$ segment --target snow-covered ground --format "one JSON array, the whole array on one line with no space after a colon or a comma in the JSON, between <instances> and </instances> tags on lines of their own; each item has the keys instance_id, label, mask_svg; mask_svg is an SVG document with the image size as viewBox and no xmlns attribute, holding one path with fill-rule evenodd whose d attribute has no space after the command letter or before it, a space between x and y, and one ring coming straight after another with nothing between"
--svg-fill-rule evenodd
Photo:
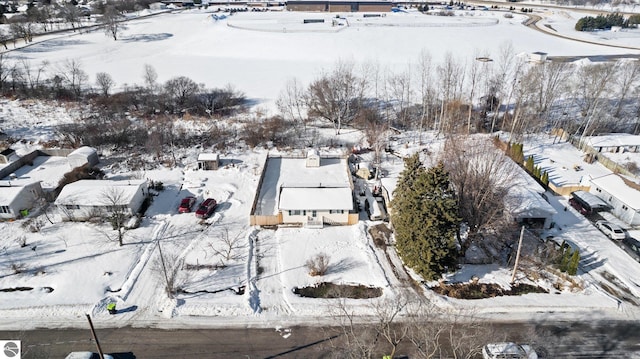
<instances>
[{"instance_id":1,"label":"snow-covered ground","mask_svg":"<svg viewBox=\"0 0 640 359\"><path fill-rule=\"evenodd\" d=\"M468 62L480 56L498 59L507 45L516 54L545 52L552 56L577 56L627 54L640 54L640 29L620 32L579 33L572 29L580 15L572 11L535 11L559 33L570 37L590 39L608 45L636 45L636 50L596 45L552 36L522 25L528 18L518 11L513 12L511 18L504 17L507 11L456 11L454 16L423 15L416 12L402 13L387 13L382 17L363 17L363 13L302 13L296 12L236 13L223 20L213 20L211 10L187 10L129 21L116 42L101 30L44 37L26 47L6 52L6 60L27 61L35 66L46 60L53 71L63 68L66 61L76 59L94 84L96 72L105 72L111 75L120 89L135 84L143 85L144 64L155 67L160 84L176 76L186 76L211 88L231 85L259 103L263 109L274 111L274 102L289 80L295 78L304 86L340 61L353 62L358 68L367 67L367 75L374 76L371 69L378 68L380 73L409 71L418 64L424 53L430 54L436 63L443 61L448 54L454 54L457 61ZM303 24L304 19L322 19L325 23Z\"/></svg>"},{"instance_id":2,"label":"snow-covered ground","mask_svg":"<svg viewBox=\"0 0 640 359\"><path fill-rule=\"evenodd\" d=\"M193 171L197 149L186 149L180 167L131 172L107 173L122 178L146 178L164 182L165 190L158 192L139 228L126 231L124 245L120 248L109 225L63 222L52 212L53 225L44 219L40 231L32 233L19 221L0 224L0 328L21 330L37 327L85 326L84 313L92 313L98 326L152 325L162 327L249 325L273 327L286 323L326 323L332 301L301 298L292 293L293 287L309 286L320 280L379 287L384 300L398 295L399 281L385 256L367 234L368 220L352 226L318 229L307 228L267 230L250 227L248 220L267 150L235 149L221 154L224 166L216 171ZM142 83L143 64L150 64L157 69L160 82L182 74L213 88L230 84L270 107L289 78L296 77L306 83L341 59L363 64L370 61L391 70L408 68L426 50L439 60L449 51L470 60L477 50L495 57L506 42L511 42L516 52L543 51L555 56L617 54L620 49L555 38L523 26L523 15L505 18L503 12L475 12L450 18L414 14L388 14L383 18L368 19L368 26L335 25L343 30L335 31L326 14L274 13L240 13L221 21L213 21L210 12L191 10L132 21L117 42L110 39L100 31L59 36L7 53L7 58L39 62L46 59L55 67L70 59L79 59L93 80L96 72L109 72L120 86ZM558 211L555 228L549 235L576 243L584 259L578 280L584 283L584 289L471 301L455 300L426 293L438 305L470 308L492 319L529 318L553 312L554 317L579 315L638 319L640 310L602 290L596 283L610 281L607 272L619 281L614 285L640 297L640 265L569 207L565 212L567 198L550 196L550 202ZM18 146L31 147L30 141L43 141L54 136L56 126L74 117L55 108L37 104L25 111L18 101L2 99L0 117L3 133L28 140ZM191 213L177 214L178 202L187 195L216 198L220 203L213 217L201 223ZM488 266L466 266L446 279L450 281L468 281L474 276L486 282L509 283L510 269ZM403 156L428 147L428 153L437 153L442 141L429 135L398 135L391 145ZM317 253L328 253L332 266L324 278L310 277L303 263ZM382 165L391 184L404 166L400 158L385 153ZM168 275L184 292L169 300L163 286ZM344 131L338 139L346 144L362 144L362 134L356 131ZM579 154L570 146L547 147L562 158L579 158ZM301 24L304 17L327 17L323 30ZM373 300L348 300L353 310L366 314ZM105 305L112 300L118 303L119 315L108 315ZM354 25L366 22L359 14L349 14L345 20ZM542 141L528 145L540 148L541 154L550 143ZM554 17L554 29L571 32ZM35 176L36 167L19 176ZM601 41L615 44L617 40L603 37ZM336 136L328 129L324 136ZM117 155L117 149L103 155Z\"/></svg>"}]
</instances>

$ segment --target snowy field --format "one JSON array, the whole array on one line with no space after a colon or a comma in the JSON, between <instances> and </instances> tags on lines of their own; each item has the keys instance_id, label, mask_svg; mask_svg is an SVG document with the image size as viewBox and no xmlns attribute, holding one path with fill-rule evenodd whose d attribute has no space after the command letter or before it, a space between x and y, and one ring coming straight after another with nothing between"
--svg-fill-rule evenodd
<instances>
[{"instance_id":1,"label":"snowy field","mask_svg":"<svg viewBox=\"0 0 640 359\"><path fill-rule=\"evenodd\" d=\"M108 224L64 223L54 213L52 225L46 220L38 233L31 233L20 221L0 223L0 328L17 330L38 327L86 326L84 313L92 313L98 326L148 325L171 328L202 326L252 325L270 327L300 323L329 323L328 313L335 302L297 297L292 288L311 285L321 279L309 275L303 263L313 255L327 251L334 265L321 280L382 288L382 301L399 295L400 280L368 234L369 221L339 228L263 230L249 227L248 220L267 150L238 148L222 154L223 167L216 171L194 171L198 149L185 149L178 167L133 172L123 168L107 175L123 178L145 178L163 182L166 189L158 192L139 228L126 231L123 247L119 247ZM351 13L334 26L331 16L324 14L278 13L242 13L214 22L210 12L194 10L160 15L130 22L117 42L98 32L58 36L6 54L8 58L36 62L47 60L57 67L68 59L79 59L93 80L96 72L109 72L121 87L141 82L144 63L156 67L160 82L181 74L213 88L230 84L270 108L289 78L308 82L341 59L361 64L375 63L390 71L407 69L425 50L441 61L448 51L470 61L478 51L489 57L497 56L505 43L511 43L516 53L542 51L558 56L640 53L553 37L523 26L524 16L504 17L504 12L480 11L448 18L407 13L366 19ZM606 281L606 272L618 279L617 286L640 298L640 265L574 210L563 211L567 198L550 196L550 203L558 210L557 225L549 235L576 243L584 259L578 281L584 282L584 289L473 301L456 300L425 294L442 307L466 307L490 319L527 319L554 312L554 316L640 319L638 308L616 298L593 283ZM21 146L53 137L58 124L69 122L73 115L41 104L25 108L18 102L2 99L0 116L3 132L26 140ZM192 213L177 214L179 200L189 195L217 198L219 205L213 217L201 223ZM474 276L485 282L508 283L511 270L490 266L466 266L447 280L467 282ZM404 156L428 147L428 153L437 153L442 142L427 135L400 134L391 145ZM580 155L571 147L537 139L527 150L577 161ZM402 160L385 154L382 166L392 184L402 170ZM346 130L336 139L346 147L362 143L362 133ZM560 16L548 19L558 31L569 32L576 19ZM165 273L169 273L182 292L170 300L164 291ZM373 300L348 300L353 311L367 315ZM119 315L108 315L105 305L112 300L118 303ZM306 27L302 19L324 17L325 23ZM114 148L103 160L110 162L124 155ZM610 37L598 41L624 45L627 40ZM35 177L35 173L21 172L17 175ZM539 282L541 286L552 288L552 282ZM335 136L329 129L322 136ZM161 250L166 264L160 261Z\"/></svg>"},{"instance_id":2,"label":"snowy field","mask_svg":"<svg viewBox=\"0 0 640 359\"><path fill-rule=\"evenodd\" d=\"M510 45L514 54L526 54L538 51L545 52L552 56L578 56L624 54L640 54L640 32L636 30L614 33L609 31L592 34L579 33L573 30L578 14L566 12L535 11L542 16L550 16L542 23L550 23L557 32L571 37L586 38L610 45L636 45L636 50L596 45L552 36L522 25L528 17L515 11L512 18L505 17L506 11L456 11L454 16L423 15L416 12L402 13L386 13L384 17L365 17L360 13L336 14L285 12L237 13L222 20L213 20L211 10L186 10L129 21L116 42L99 30L38 39L31 46L7 52L7 59L38 64L46 59L56 69L69 59L77 59L93 84L97 72L109 72L119 88L143 83L144 64L152 65L158 73L158 81L163 82L175 76L186 76L211 88L231 85L258 103L258 107L274 112L274 102L287 83L295 77L304 86L325 71L329 71L339 61L353 62L358 67L378 68L381 73L409 71L426 52L438 63L448 54L455 54L456 60L463 62L473 61L478 56L497 58L505 47ZM304 19L322 19L325 23L303 24Z\"/></svg>"}]
</instances>

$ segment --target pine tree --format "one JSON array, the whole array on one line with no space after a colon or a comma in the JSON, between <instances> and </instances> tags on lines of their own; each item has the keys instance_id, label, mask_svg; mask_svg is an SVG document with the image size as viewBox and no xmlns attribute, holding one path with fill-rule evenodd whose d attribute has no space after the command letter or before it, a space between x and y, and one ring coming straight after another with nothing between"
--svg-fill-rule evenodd
<instances>
[{"instance_id":1,"label":"pine tree","mask_svg":"<svg viewBox=\"0 0 640 359\"><path fill-rule=\"evenodd\" d=\"M572 254L567 270L568 275L576 275L579 264L580 259L579 250L576 249Z\"/></svg>"},{"instance_id":2,"label":"pine tree","mask_svg":"<svg viewBox=\"0 0 640 359\"><path fill-rule=\"evenodd\" d=\"M401 174L397 189L394 194L392 219L394 224L397 250L407 265L428 280L434 279L444 272L446 267L454 265L456 256L455 237L456 230L460 222L455 194L451 188L448 175L442 163L425 171L417 154L405 160L405 169Z\"/></svg>"},{"instance_id":3,"label":"pine tree","mask_svg":"<svg viewBox=\"0 0 640 359\"><path fill-rule=\"evenodd\" d=\"M534 161L533 156L529 156L526 161L525 165L525 169L531 174L535 173L534 172Z\"/></svg>"}]
</instances>

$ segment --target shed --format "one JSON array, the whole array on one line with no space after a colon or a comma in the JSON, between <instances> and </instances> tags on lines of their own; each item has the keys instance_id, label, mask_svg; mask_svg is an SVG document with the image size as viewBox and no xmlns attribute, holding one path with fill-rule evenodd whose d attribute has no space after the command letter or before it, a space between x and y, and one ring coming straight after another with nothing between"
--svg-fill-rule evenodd
<instances>
[{"instance_id":1,"label":"shed","mask_svg":"<svg viewBox=\"0 0 640 359\"><path fill-rule=\"evenodd\" d=\"M19 157L16 152L16 151L10 148L8 148L0 152L0 163L9 163L14 161L18 159Z\"/></svg>"},{"instance_id":2,"label":"shed","mask_svg":"<svg viewBox=\"0 0 640 359\"><path fill-rule=\"evenodd\" d=\"M548 54L544 52L534 52L530 54L529 58L531 62L540 63L542 63L546 61L547 60L547 56Z\"/></svg>"},{"instance_id":3,"label":"shed","mask_svg":"<svg viewBox=\"0 0 640 359\"><path fill-rule=\"evenodd\" d=\"M219 159L219 154L215 153L200 153L197 160L198 165L198 169L203 170L217 170L219 167L220 157Z\"/></svg>"},{"instance_id":4,"label":"shed","mask_svg":"<svg viewBox=\"0 0 640 359\"><path fill-rule=\"evenodd\" d=\"M76 149L72 152L67 155L67 159L71 167L74 168L84 166L86 163L90 166L96 166L99 162L99 158L96 149L88 146L83 146Z\"/></svg>"},{"instance_id":5,"label":"shed","mask_svg":"<svg viewBox=\"0 0 640 359\"><path fill-rule=\"evenodd\" d=\"M40 182L34 182L22 185L13 185L8 181L4 181L0 183L0 218L5 219L16 219L28 214L28 211L32 208L36 207L39 199L44 197Z\"/></svg>"},{"instance_id":6,"label":"shed","mask_svg":"<svg viewBox=\"0 0 640 359\"><path fill-rule=\"evenodd\" d=\"M307 153L306 162L306 167L320 167L320 157L318 151L314 149L310 149Z\"/></svg>"}]
</instances>

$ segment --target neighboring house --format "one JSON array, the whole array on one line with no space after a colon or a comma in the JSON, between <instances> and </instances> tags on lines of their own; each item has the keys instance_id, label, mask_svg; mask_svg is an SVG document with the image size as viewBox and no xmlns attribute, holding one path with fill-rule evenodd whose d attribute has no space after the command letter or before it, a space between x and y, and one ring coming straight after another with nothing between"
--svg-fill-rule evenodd
<instances>
[{"instance_id":1,"label":"neighboring house","mask_svg":"<svg viewBox=\"0 0 640 359\"><path fill-rule=\"evenodd\" d=\"M199 153L197 161L199 170L218 170L220 161L219 154L209 153Z\"/></svg>"},{"instance_id":2,"label":"neighboring house","mask_svg":"<svg viewBox=\"0 0 640 359\"><path fill-rule=\"evenodd\" d=\"M640 225L640 192L638 189L640 185L636 184L629 180L624 179L620 176L614 173L607 175L591 179L591 193L595 195L604 201L611 207L610 211L618 218L628 224L633 226Z\"/></svg>"},{"instance_id":3,"label":"neighboring house","mask_svg":"<svg viewBox=\"0 0 640 359\"><path fill-rule=\"evenodd\" d=\"M585 139L585 144L590 147L596 152L608 152L612 153L631 152L640 152L640 136L621 133L615 134L596 136L590 136Z\"/></svg>"},{"instance_id":4,"label":"neighboring house","mask_svg":"<svg viewBox=\"0 0 640 359\"><path fill-rule=\"evenodd\" d=\"M16 219L28 215L29 210L37 206L37 203L39 199L43 198L43 193L40 182L34 182L18 185L14 185L9 181L0 181L0 219Z\"/></svg>"},{"instance_id":5,"label":"neighboring house","mask_svg":"<svg viewBox=\"0 0 640 359\"><path fill-rule=\"evenodd\" d=\"M354 205L353 192L353 184L346 157L320 157L317 151L311 150L303 157L267 157L252 209L250 220L250 225L279 225L283 224L300 225L311 227L321 227L326 224L353 224L358 222L358 212Z\"/></svg>"},{"instance_id":6,"label":"neighboring house","mask_svg":"<svg viewBox=\"0 0 640 359\"><path fill-rule=\"evenodd\" d=\"M167 9L167 5L163 3L159 2L155 2L150 4L149 5L149 9L152 10L163 10Z\"/></svg>"},{"instance_id":7,"label":"neighboring house","mask_svg":"<svg viewBox=\"0 0 640 359\"><path fill-rule=\"evenodd\" d=\"M504 196L504 203L506 209L517 223L526 225L531 227L548 229L552 227L553 219L557 212L547 201L544 196L546 190L523 169L514 163L514 166L509 166L506 170L513 173L513 183Z\"/></svg>"},{"instance_id":8,"label":"neighboring house","mask_svg":"<svg viewBox=\"0 0 640 359\"><path fill-rule=\"evenodd\" d=\"M86 220L96 216L107 214L116 210L120 210L129 215L134 215L139 211L145 199L148 195L148 185L146 180L80 180L66 185L62 190L55 201L55 203L68 220Z\"/></svg>"},{"instance_id":9,"label":"neighboring house","mask_svg":"<svg viewBox=\"0 0 640 359\"><path fill-rule=\"evenodd\" d=\"M76 149L67 155L67 159L72 169L73 168L80 167L86 164L90 166L96 166L99 162L99 158L96 149L91 147L83 146L77 149Z\"/></svg>"},{"instance_id":10,"label":"neighboring house","mask_svg":"<svg viewBox=\"0 0 640 359\"><path fill-rule=\"evenodd\" d=\"M509 192L505 199L505 204L507 209L515 221L520 224L524 224L533 227L547 229L552 227L553 217L558 212L543 198L541 193L534 188L530 188L518 186L514 186Z\"/></svg>"}]
</instances>

